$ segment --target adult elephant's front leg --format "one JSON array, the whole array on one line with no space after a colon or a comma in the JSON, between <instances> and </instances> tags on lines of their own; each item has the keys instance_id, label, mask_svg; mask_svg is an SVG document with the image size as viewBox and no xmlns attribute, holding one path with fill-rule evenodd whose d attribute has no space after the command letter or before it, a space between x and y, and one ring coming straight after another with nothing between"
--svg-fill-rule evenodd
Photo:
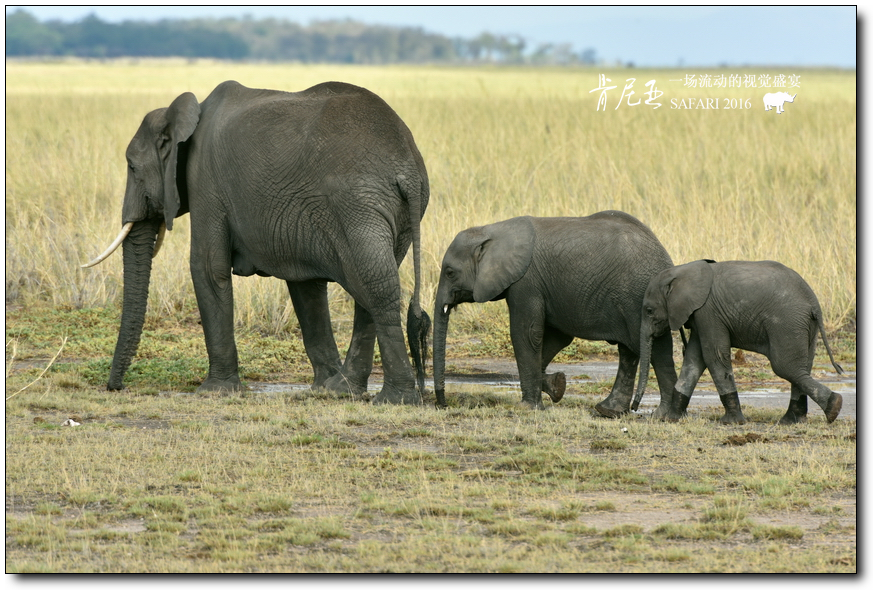
<instances>
[{"instance_id":1,"label":"adult elephant's front leg","mask_svg":"<svg viewBox=\"0 0 873 590\"><path fill-rule=\"evenodd\" d=\"M238 355L234 336L233 311L233 292L230 259L226 252L198 247L198 241L192 240L191 258L190 267L203 328L209 361L209 370L207 378L196 391L234 391L243 389L239 378ZM192 235L196 234L192 224Z\"/></svg>"},{"instance_id":2,"label":"adult elephant's front leg","mask_svg":"<svg viewBox=\"0 0 873 590\"><path fill-rule=\"evenodd\" d=\"M640 357L624 344L618 343L619 363L617 374L610 395L595 406L596 411L606 417L614 418L629 412L635 378Z\"/></svg>"},{"instance_id":3,"label":"adult elephant's front leg","mask_svg":"<svg viewBox=\"0 0 873 590\"><path fill-rule=\"evenodd\" d=\"M341 362L330 320L326 281L312 280L314 281L296 282L288 281L287 285L292 302L301 330L304 346L313 368L314 373L313 388L325 387L329 378L339 373Z\"/></svg>"}]
</instances>

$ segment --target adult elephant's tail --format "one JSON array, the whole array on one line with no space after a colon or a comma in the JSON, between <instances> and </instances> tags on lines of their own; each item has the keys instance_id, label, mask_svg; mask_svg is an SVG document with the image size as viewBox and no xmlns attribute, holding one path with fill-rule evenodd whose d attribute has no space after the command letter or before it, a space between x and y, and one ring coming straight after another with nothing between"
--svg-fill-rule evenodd
<instances>
[{"instance_id":1,"label":"adult elephant's tail","mask_svg":"<svg viewBox=\"0 0 873 590\"><path fill-rule=\"evenodd\" d=\"M427 341L431 325L431 319L421 307L420 302L421 278L421 234L420 227L429 194L429 188L427 180L423 179L418 182L410 181L405 175L399 175L397 179L398 185L406 198L409 208L409 216L412 233L414 276L414 290L407 314L407 335L411 354L415 368L419 392L423 397L425 386L425 365L428 354Z\"/></svg>"}]
</instances>

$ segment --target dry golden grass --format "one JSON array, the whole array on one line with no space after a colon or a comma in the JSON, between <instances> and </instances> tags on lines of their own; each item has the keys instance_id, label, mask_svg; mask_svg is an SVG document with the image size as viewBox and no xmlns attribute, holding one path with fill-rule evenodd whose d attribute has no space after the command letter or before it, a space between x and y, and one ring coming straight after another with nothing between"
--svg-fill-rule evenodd
<instances>
[{"instance_id":1,"label":"dry golden grass","mask_svg":"<svg viewBox=\"0 0 873 590\"><path fill-rule=\"evenodd\" d=\"M117 255L96 269L80 270L77 265L98 253L117 233L125 178L124 148L146 112L168 104L179 93L191 90L202 100L220 80L235 79L249 86L298 90L328 79L342 80L369 87L388 101L411 128L430 172L431 202L423 222L424 304L430 308L443 252L458 230L519 215L587 215L603 209L622 209L640 218L655 231L677 264L696 259L776 259L799 271L818 294L830 329L856 317L856 85L854 72L803 70L798 98L782 115L763 111L758 91L682 89L675 71L603 71L618 83L633 74L639 94L646 79L657 79L663 106L656 111L644 105L613 109L619 94L612 90L606 112L594 110L598 70L319 66L142 60L137 62L7 62L6 105L6 298L22 302L41 300L76 308L114 304L120 298L121 262ZM171 315L194 297L187 266L189 225L182 219L168 238L154 270L150 314ZM276 280L240 279L235 283L239 326L277 334L295 321L284 286ZM751 110L670 110L670 97L751 97ZM472 312L502 326L502 306L478 306ZM340 289L333 290L339 321L348 321L349 306ZM405 291L411 293L412 267L407 258L401 274Z\"/></svg>"}]
</instances>

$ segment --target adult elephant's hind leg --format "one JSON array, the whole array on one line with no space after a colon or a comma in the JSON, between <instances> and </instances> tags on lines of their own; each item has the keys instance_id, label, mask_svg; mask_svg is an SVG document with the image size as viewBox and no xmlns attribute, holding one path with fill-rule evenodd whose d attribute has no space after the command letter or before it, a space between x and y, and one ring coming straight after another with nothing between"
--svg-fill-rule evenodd
<instances>
[{"instance_id":1,"label":"adult elephant's hind leg","mask_svg":"<svg viewBox=\"0 0 873 590\"><path fill-rule=\"evenodd\" d=\"M361 396L366 392L368 381L372 371L376 337L375 324L370 313L356 302L355 307L353 329L348 351L342 369L331 377L324 386L330 390L342 393L348 392L353 396Z\"/></svg>"},{"instance_id":2,"label":"adult elephant's hind leg","mask_svg":"<svg viewBox=\"0 0 873 590\"><path fill-rule=\"evenodd\" d=\"M399 274L393 254L389 249L381 255L365 249L357 253L352 269L346 269L351 278L343 285L356 301L355 334L343 371L349 371L349 377L356 373L369 375L373 354L373 335L378 343L384 376L383 387L373 400L374 404L386 403L399 404L422 404L421 395L416 387L412 366L407 352L405 336L401 327ZM373 243L375 239L371 236L369 242Z\"/></svg>"},{"instance_id":3,"label":"adult elephant's hind leg","mask_svg":"<svg viewBox=\"0 0 873 590\"><path fill-rule=\"evenodd\" d=\"M311 280L313 281L295 282L287 281L287 286L301 330L304 346L314 372L313 388L322 388L330 377L339 373L341 362L331 326L326 281Z\"/></svg>"},{"instance_id":4,"label":"adult elephant's hind leg","mask_svg":"<svg viewBox=\"0 0 873 590\"><path fill-rule=\"evenodd\" d=\"M376 334L379 345L384 375L383 387L373 400L374 404L386 403L420 405L422 401L421 395L416 387L413 370L406 350L404 334L400 324L386 323L380 324L377 320L376 325Z\"/></svg>"},{"instance_id":5,"label":"adult elephant's hind leg","mask_svg":"<svg viewBox=\"0 0 873 590\"><path fill-rule=\"evenodd\" d=\"M639 356L626 346L620 343L618 345L619 355L619 366L613 387L609 396L595 406L596 411L606 417L614 418L629 412L634 383L639 362Z\"/></svg>"}]
</instances>

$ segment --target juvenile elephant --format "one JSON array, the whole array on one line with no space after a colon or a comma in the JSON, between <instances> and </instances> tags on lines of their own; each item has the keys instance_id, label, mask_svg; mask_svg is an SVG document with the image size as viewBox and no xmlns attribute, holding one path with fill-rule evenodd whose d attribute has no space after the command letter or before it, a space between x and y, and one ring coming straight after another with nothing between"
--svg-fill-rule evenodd
<instances>
[{"instance_id":1,"label":"juvenile elephant","mask_svg":"<svg viewBox=\"0 0 873 590\"><path fill-rule=\"evenodd\" d=\"M148 113L127 148L127 185L122 212L123 230L111 247L88 265L104 260L123 240L124 274L123 314L107 388L119 389L141 337L153 258L165 229L172 229L175 217L191 212L190 267L210 360L208 376L197 391L240 389L237 349L234 341L232 274L270 276L286 281L314 373L314 387L361 394L366 388L378 339L385 374L384 385L374 402L421 403L401 328L398 266L413 243L415 290L408 311L408 332L420 390L425 379L421 354L431 320L419 307L420 271L420 222L429 200L429 185L425 165L407 126L383 100L365 88L329 81L300 92L252 89L230 80L219 84L201 104L192 93L183 93L168 106ZM345 363L341 363L330 322L326 282L337 282L356 299L353 333Z\"/></svg>"},{"instance_id":2,"label":"juvenile elephant","mask_svg":"<svg viewBox=\"0 0 873 590\"><path fill-rule=\"evenodd\" d=\"M732 346L768 356L774 373L791 383L791 398L787 413L780 419L779 424L791 424L804 421L807 415L807 395L822 408L829 423L836 419L842 406L842 397L811 377L817 333L821 335L831 361L838 373L843 371L835 360L825 334L819 302L809 285L794 271L777 262L730 261L717 263L711 260L701 260L664 270L653 277L646 291L642 311L642 363L647 360L652 340L686 325L691 331L681 371L666 419L677 420L684 415L694 389L704 369L708 368L726 411L720 422L745 424L733 376L730 351ZM641 369L633 407L637 407L645 387L648 370Z\"/></svg>"},{"instance_id":3,"label":"juvenile elephant","mask_svg":"<svg viewBox=\"0 0 873 590\"><path fill-rule=\"evenodd\" d=\"M629 411L640 348L640 306L651 275L673 265L669 255L649 228L633 217L620 211L605 211L586 217L543 218L519 217L459 232L443 258L434 311L434 376L437 405L445 405L444 377L446 334L451 310L461 303L506 300L510 317L510 332L521 382L522 402L534 408L543 408L542 392L548 393L554 403L564 395L565 378L562 373L546 375L545 370L556 354L578 337L590 340L604 340L619 347L619 367L611 394L595 407L604 416L615 417ZM671 333L658 337L646 362L652 361L662 392L671 394L677 378L673 362Z\"/></svg>"}]
</instances>

